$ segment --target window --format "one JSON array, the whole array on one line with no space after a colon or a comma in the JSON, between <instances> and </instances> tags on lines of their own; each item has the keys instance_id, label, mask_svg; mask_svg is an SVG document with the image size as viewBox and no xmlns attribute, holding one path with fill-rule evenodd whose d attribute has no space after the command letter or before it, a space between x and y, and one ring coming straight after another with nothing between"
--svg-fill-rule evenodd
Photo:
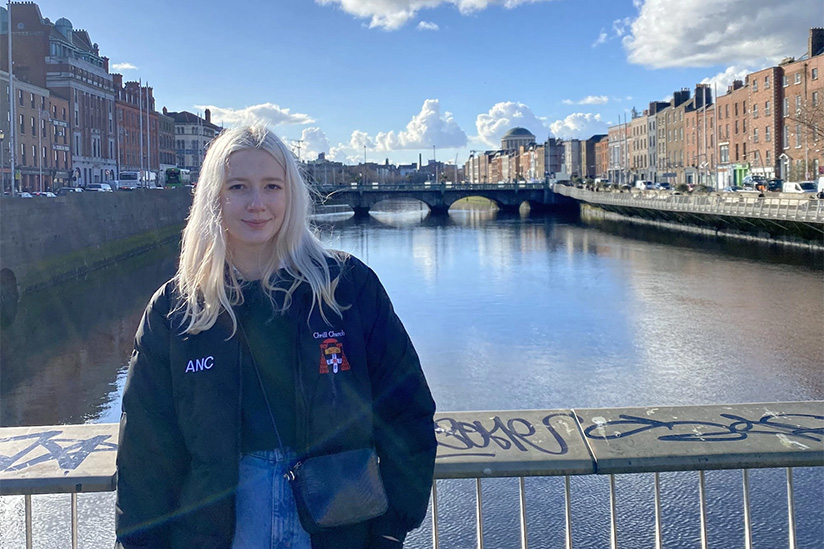
<instances>
[{"instance_id":1,"label":"window","mask_svg":"<svg viewBox=\"0 0 824 549\"><path fill-rule=\"evenodd\" d=\"M795 147L797 148L801 148L802 135L801 132L801 124L796 124L795 129L795 134L796 142Z\"/></svg>"},{"instance_id":2,"label":"window","mask_svg":"<svg viewBox=\"0 0 824 549\"><path fill-rule=\"evenodd\" d=\"M752 108L752 117L755 118L753 119L758 118L758 105L756 104L754 104Z\"/></svg>"},{"instance_id":3,"label":"window","mask_svg":"<svg viewBox=\"0 0 824 549\"><path fill-rule=\"evenodd\" d=\"M746 160L747 158L747 146L746 142L744 142L742 148L743 146L743 159Z\"/></svg>"},{"instance_id":4,"label":"window","mask_svg":"<svg viewBox=\"0 0 824 549\"><path fill-rule=\"evenodd\" d=\"M737 117L738 117L739 114L738 103L735 103L734 106L734 116Z\"/></svg>"},{"instance_id":5,"label":"window","mask_svg":"<svg viewBox=\"0 0 824 549\"><path fill-rule=\"evenodd\" d=\"M23 106L23 95L22 90L18 90L18 101L20 106Z\"/></svg>"},{"instance_id":6,"label":"window","mask_svg":"<svg viewBox=\"0 0 824 549\"><path fill-rule=\"evenodd\" d=\"M739 144L735 144L735 157L734 157L736 162L739 161Z\"/></svg>"},{"instance_id":7,"label":"window","mask_svg":"<svg viewBox=\"0 0 824 549\"><path fill-rule=\"evenodd\" d=\"M818 78L818 69L816 68L812 68L811 73L811 79L813 80L817 80Z\"/></svg>"},{"instance_id":8,"label":"window","mask_svg":"<svg viewBox=\"0 0 824 549\"><path fill-rule=\"evenodd\" d=\"M725 107L725 117L729 118L730 114L729 113L729 104L726 104Z\"/></svg>"},{"instance_id":9,"label":"window","mask_svg":"<svg viewBox=\"0 0 824 549\"><path fill-rule=\"evenodd\" d=\"M800 95L796 95L796 99L795 104L796 114L799 114L801 110L801 97Z\"/></svg>"},{"instance_id":10,"label":"window","mask_svg":"<svg viewBox=\"0 0 824 549\"><path fill-rule=\"evenodd\" d=\"M767 126L765 127L764 138L766 142L770 142L771 141L770 126Z\"/></svg>"},{"instance_id":11,"label":"window","mask_svg":"<svg viewBox=\"0 0 824 549\"><path fill-rule=\"evenodd\" d=\"M753 92L757 92L758 90L758 83L757 79L754 79L752 83L752 90Z\"/></svg>"},{"instance_id":12,"label":"window","mask_svg":"<svg viewBox=\"0 0 824 549\"><path fill-rule=\"evenodd\" d=\"M742 122L742 133L746 134L747 132L747 121L745 118Z\"/></svg>"},{"instance_id":13,"label":"window","mask_svg":"<svg viewBox=\"0 0 824 549\"><path fill-rule=\"evenodd\" d=\"M764 78L764 89L769 89L770 87L770 78L767 74Z\"/></svg>"},{"instance_id":14,"label":"window","mask_svg":"<svg viewBox=\"0 0 824 549\"><path fill-rule=\"evenodd\" d=\"M21 165L26 165L26 148L25 144L21 144Z\"/></svg>"},{"instance_id":15,"label":"window","mask_svg":"<svg viewBox=\"0 0 824 549\"><path fill-rule=\"evenodd\" d=\"M771 115L770 114L770 101L765 101L764 111L764 115L767 116Z\"/></svg>"},{"instance_id":16,"label":"window","mask_svg":"<svg viewBox=\"0 0 824 549\"><path fill-rule=\"evenodd\" d=\"M783 129L782 144L783 148L785 149L789 148L789 129L787 125L784 125Z\"/></svg>"},{"instance_id":17,"label":"window","mask_svg":"<svg viewBox=\"0 0 824 549\"><path fill-rule=\"evenodd\" d=\"M788 87L789 83L789 80L787 76L785 74L782 78L782 83L783 87Z\"/></svg>"},{"instance_id":18,"label":"window","mask_svg":"<svg viewBox=\"0 0 824 549\"><path fill-rule=\"evenodd\" d=\"M24 115L20 114L19 116L20 134L23 135L25 134L25 119Z\"/></svg>"},{"instance_id":19,"label":"window","mask_svg":"<svg viewBox=\"0 0 824 549\"><path fill-rule=\"evenodd\" d=\"M766 152L765 157L765 164L768 165L770 164L771 156L769 148Z\"/></svg>"},{"instance_id":20,"label":"window","mask_svg":"<svg viewBox=\"0 0 824 549\"><path fill-rule=\"evenodd\" d=\"M734 125L734 133L737 134L739 133L739 121L737 120L735 120Z\"/></svg>"},{"instance_id":21,"label":"window","mask_svg":"<svg viewBox=\"0 0 824 549\"><path fill-rule=\"evenodd\" d=\"M753 131L753 141L754 143L758 143L759 141L758 128L754 128Z\"/></svg>"},{"instance_id":22,"label":"window","mask_svg":"<svg viewBox=\"0 0 824 549\"><path fill-rule=\"evenodd\" d=\"M801 73L799 72L794 75L794 83L797 85L801 83Z\"/></svg>"},{"instance_id":23,"label":"window","mask_svg":"<svg viewBox=\"0 0 824 549\"><path fill-rule=\"evenodd\" d=\"M728 163L729 161L729 144L725 144L720 147L720 159L721 163Z\"/></svg>"},{"instance_id":24,"label":"window","mask_svg":"<svg viewBox=\"0 0 824 549\"><path fill-rule=\"evenodd\" d=\"M812 91L812 105L814 106L818 106L819 98L819 93L818 91L814 91L813 93Z\"/></svg>"},{"instance_id":25,"label":"window","mask_svg":"<svg viewBox=\"0 0 824 549\"><path fill-rule=\"evenodd\" d=\"M783 116L788 118L789 114L789 107L790 109L789 98L784 97L783 110Z\"/></svg>"}]
</instances>

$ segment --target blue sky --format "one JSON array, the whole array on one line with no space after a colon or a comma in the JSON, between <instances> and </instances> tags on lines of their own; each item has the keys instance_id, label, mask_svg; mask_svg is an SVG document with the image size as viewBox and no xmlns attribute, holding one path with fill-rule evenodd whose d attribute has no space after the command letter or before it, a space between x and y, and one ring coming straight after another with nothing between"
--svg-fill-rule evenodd
<instances>
[{"instance_id":1,"label":"blue sky","mask_svg":"<svg viewBox=\"0 0 824 549\"><path fill-rule=\"evenodd\" d=\"M583 139L605 131L634 107L641 112L652 100L668 100L674 91L704 81L717 83L720 94L734 78L806 52L808 28L824 25L824 0L342 0L212 1L39 0L42 15L54 21L66 16L76 28L86 29L115 72L121 72L126 80L149 81L160 109L199 111L210 107L214 122L233 125L258 117L268 120L285 140L302 140L301 158L314 159L319 151L334 159L351 162L366 160L405 163L431 158L434 144L438 160L465 163L470 150L497 149L502 134L515 125L527 127L542 141L548 136Z\"/></svg>"}]
</instances>

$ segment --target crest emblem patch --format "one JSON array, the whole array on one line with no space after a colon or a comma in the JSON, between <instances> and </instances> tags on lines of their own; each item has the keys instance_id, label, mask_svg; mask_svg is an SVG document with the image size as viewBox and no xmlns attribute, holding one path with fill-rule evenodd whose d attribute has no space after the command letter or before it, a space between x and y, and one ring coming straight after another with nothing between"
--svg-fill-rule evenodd
<instances>
[{"instance_id":1,"label":"crest emblem patch","mask_svg":"<svg viewBox=\"0 0 824 549\"><path fill-rule=\"evenodd\" d=\"M319 372L321 374L327 374L330 370L335 374L341 371L345 371L350 370L350 365L344 353L342 343L338 340L334 338L325 339L320 345L321 353Z\"/></svg>"}]
</instances>

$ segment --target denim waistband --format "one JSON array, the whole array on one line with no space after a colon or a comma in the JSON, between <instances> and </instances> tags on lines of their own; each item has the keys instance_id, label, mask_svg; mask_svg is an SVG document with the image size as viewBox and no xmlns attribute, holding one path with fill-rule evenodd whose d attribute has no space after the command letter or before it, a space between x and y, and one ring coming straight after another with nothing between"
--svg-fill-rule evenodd
<instances>
[{"instance_id":1,"label":"denim waistband","mask_svg":"<svg viewBox=\"0 0 824 549\"><path fill-rule=\"evenodd\" d=\"M277 449L255 451L246 453L243 454L242 458L251 458L276 463L287 462L291 462L295 460L296 456L295 452L289 448L275 448Z\"/></svg>"}]
</instances>

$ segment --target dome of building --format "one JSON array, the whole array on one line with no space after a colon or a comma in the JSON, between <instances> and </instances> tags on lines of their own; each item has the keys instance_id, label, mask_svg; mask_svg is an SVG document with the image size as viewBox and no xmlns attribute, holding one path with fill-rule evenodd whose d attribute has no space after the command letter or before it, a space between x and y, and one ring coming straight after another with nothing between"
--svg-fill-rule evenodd
<instances>
[{"instance_id":1,"label":"dome of building","mask_svg":"<svg viewBox=\"0 0 824 549\"><path fill-rule=\"evenodd\" d=\"M514 127L507 132L502 138L517 137L530 137L534 139L535 135L525 128L521 127Z\"/></svg>"},{"instance_id":2,"label":"dome of building","mask_svg":"<svg viewBox=\"0 0 824 549\"><path fill-rule=\"evenodd\" d=\"M514 127L507 132L501 139L501 149L506 150L513 150L517 151L521 146L527 146L530 144L535 142L535 136L528 130L522 127Z\"/></svg>"},{"instance_id":3,"label":"dome of building","mask_svg":"<svg viewBox=\"0 0 824 549\"><path fill-rule=\"evenodd\" d=\"M66 18L59 18L55 23L55 29L66 38L70 41L72 37L73 27L71 21Z\"/></svg>"}]
</instances>

